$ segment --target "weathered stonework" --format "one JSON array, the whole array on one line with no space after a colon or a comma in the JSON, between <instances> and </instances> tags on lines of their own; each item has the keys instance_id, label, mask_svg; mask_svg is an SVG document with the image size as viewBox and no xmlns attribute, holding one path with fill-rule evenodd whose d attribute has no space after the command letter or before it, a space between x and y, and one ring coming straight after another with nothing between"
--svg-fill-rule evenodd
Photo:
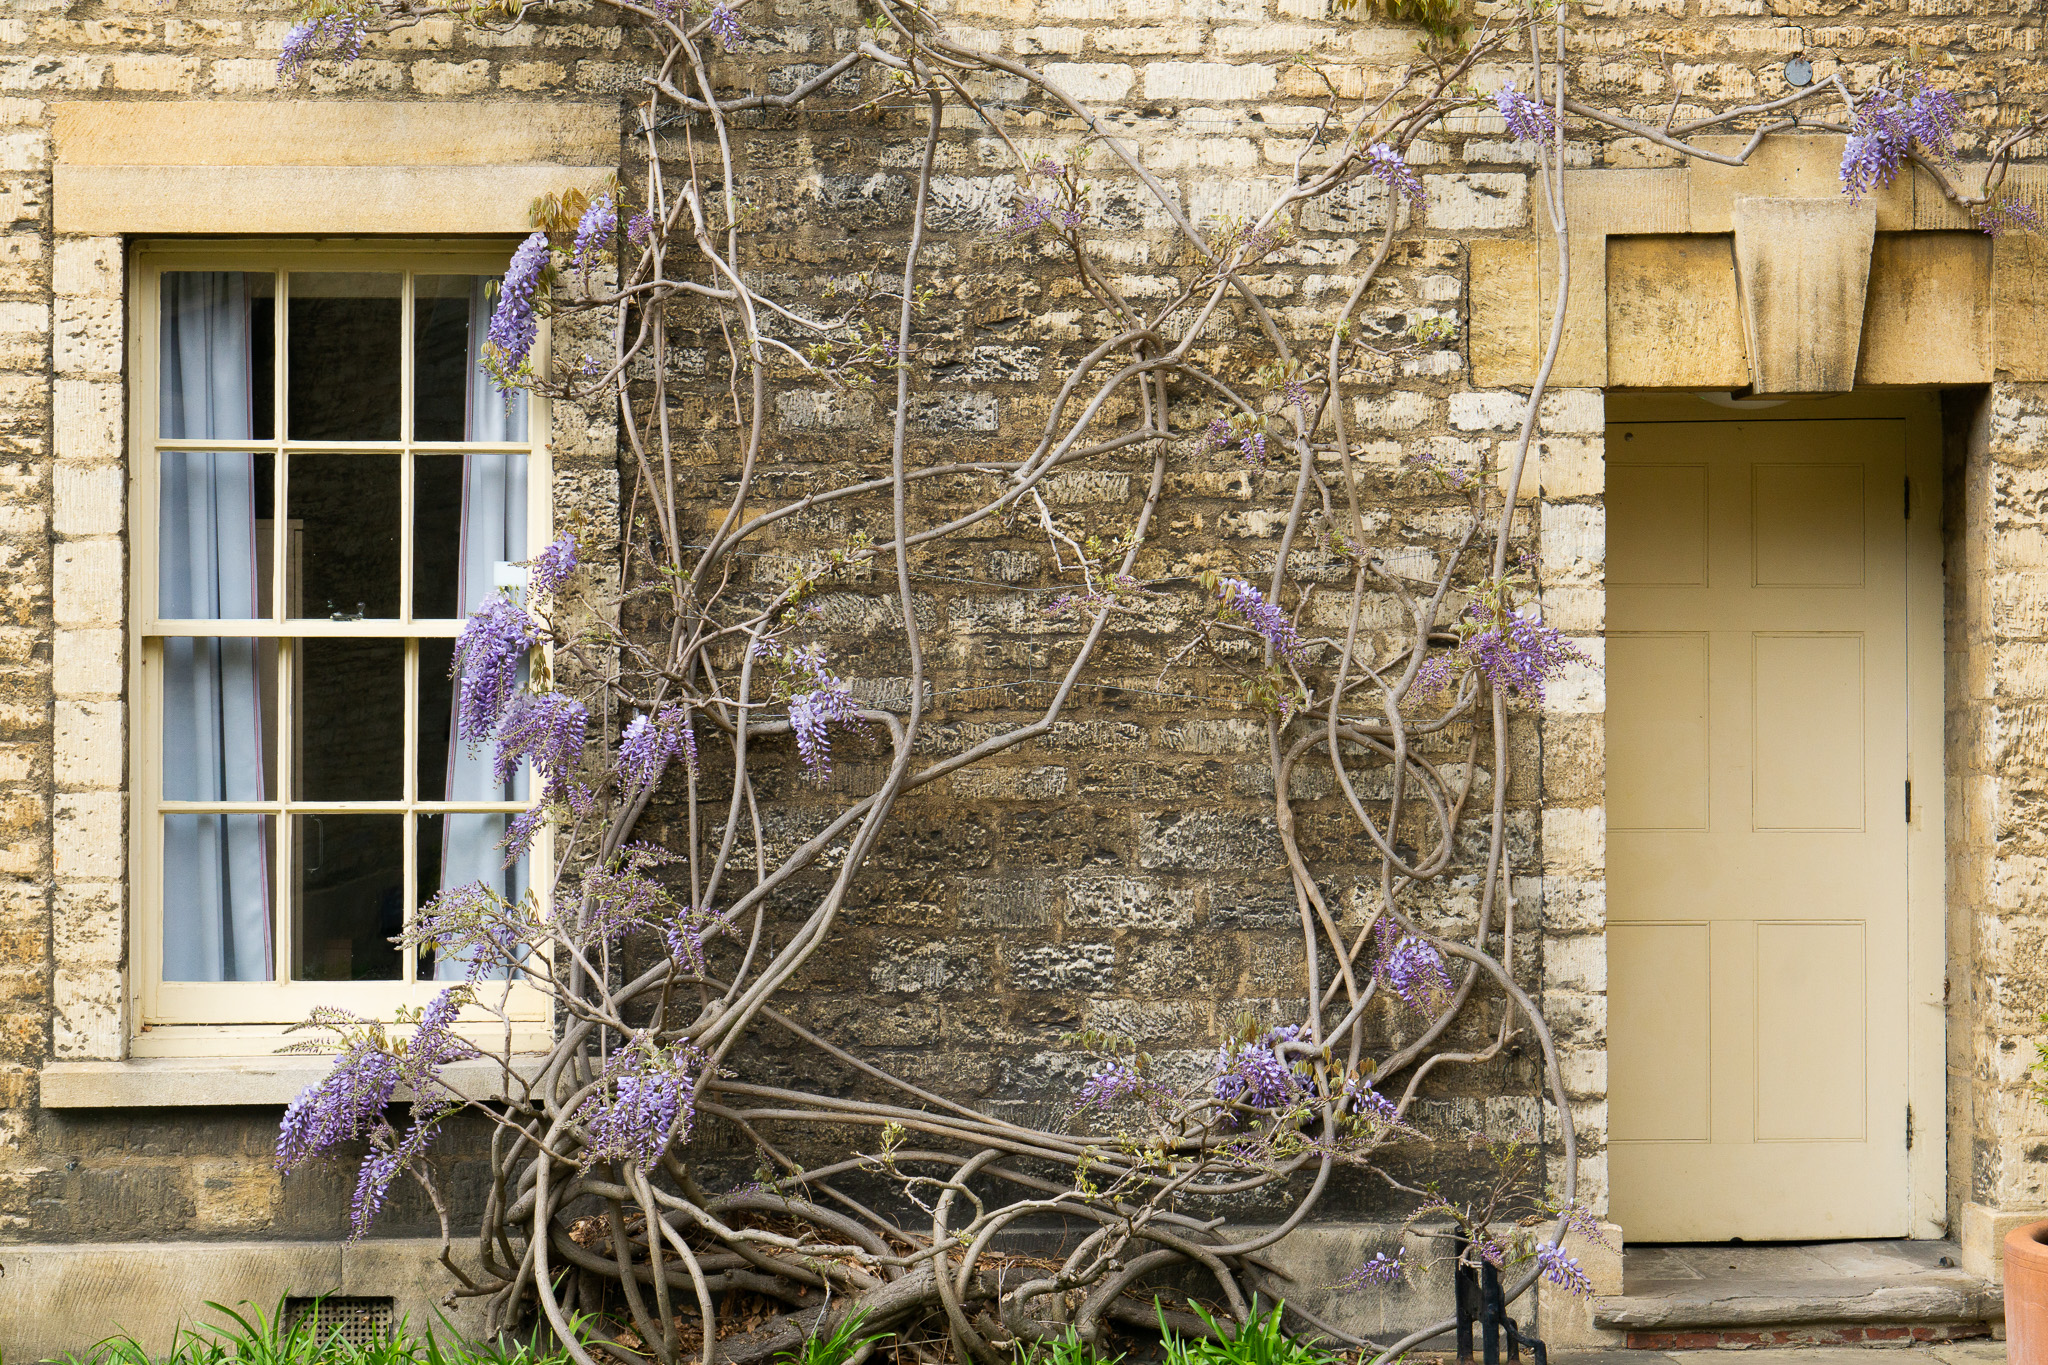
<instances>
[{"instance_id":1,"label":"weathered stonework","mask_svg":"<svg viewBox=\"0 0 2048 1365\"><path fill-rule=\"evenodd\" d=\"M24 1245L157 1238L335 1238L347 1203L345 1173L272 1174L275 1107L46 1108L37 1076L50 1063L124 1058L130 1036L126 884L125 242L150 232L516 232L532 193L611 166L590 154L589 119L636 88L638 49L593 6L563 3L489 36L438 18L372 43L352 69L321 62L289 101L274 68L289 17L210 0L18 0L0 23L0 1053L0 1240ZM999 1111L1046 1112L1078 1075L1051 1041L1073 1027L1109 1028L1188 1063L1210 1053L1240 1009L1286 1014L1305 988L1301 943L1278 870L1262 720L1218 692L1159 694L1150 661L1179 620L1160 619L1111 646L1102 689L1040 740L917 795L846 918L846 944L803 983L802 1008L911 1077ZM1949 493L1949 1177L1951 1225L2048 1207L2048 1121L2027 1076L2048 1004L2040 796L2048 698L2048 413L2043 360L2044 249L2002 240L1996 261L1907 259L1968 226L1903 189L1877 199L1869 324L1887 337L1936 313L1951 383L1993 383L1980 416L1957 398ZM1524 482L1518 548L1529 552L1545 613L1599 661L1605 617L1604 387L1746 383L1732 240L1738 195L1830 194L1827 140L1739 172L1691 168L1640 138L1574 143L1574 314ZM1199 221L1255 209L1303 153L1326 87L1288 56L1313 52L1344 99L1376 94L1414 45L1411 30L1333 17L1326 0L962 0L938 8L958 36L1046 67L1063 90L1116 109L1118 129ZM1444 317L1459 338L1400 360L1397 387L1360 389L1352 410L1390 564L1429 574L1455 534L1453 509L1397 472L1417 449L1469 470L1511 448L1556 272L1528 154L1490 113L1449 120L1416 149L1431 199L1365 313L1385 333ZM1646 119L1783 94L1782 58L1800 48L1861 78L1909 47L1948 52L2009 95L2046 87L2035 20L1989 0L1835 15L1824 4L1593 0L1574 36L1574 77L1586 96ZM913 413L916 452L993 453L1033 434L1090 324L1073 289L1002 228L1017 184L992 144L963 119L944 143L929 258L943 293L920 351L935 367ZM1597 667L1580 670L1512 724L1511 839L1518 923L1541 925L1535 952L1516 964L1559 1037L1580 1145L1580 1190L1606 1208L1605 687ZM1056 582L1042 539L991 528L927 575L916 610L948 639L926 749L953 752L1039 701L1063 636L1040 609ZM910 125L891 119L774 123L743 142L775 228L755 266L799 294L864 266L870 241L906 230ZM1176 453L1173 518L1145 571L1259 564L1275 547L1280 475ZM1277 317L1307 325L1333 314L1388 205L1358 189L1311 209L1259 285ZM776 391L775 476L789 489L874 453L877 400L790 382ZM789 3L746 14L754 35L727 64L736 83L789 84L817 70L858 33L857 6ZM734 440L714 328L676 334L677 421L703 436L684 473L713 505ZM615 529L623 465L611 418L558 407L552 418L557 505ZM1175 251L1166 219L1098 158L1108 244L1134 297L1170 289ZM1545 1124L1526 1057L1429 1092L1425 1115L1508 1130ZM904 699L902 661L861 650L879 600L843 583L816 601L866 696ZM771 843L792 847L865 771L851 754L827 789L765 788ZM1116 525L1143 497L1142 480L1100 471L1060 476L1047 495L1064 512ZM1305 838L1334 866L1361 866L1325 774L1297 776ZM1080 126L994 79L985 86L1033 147L1071 148ZM517 109L560 107L581 136L491 144L486 131ZM147 131L212 105L225 150ZM774 547L791 558L856 528L824 516ZM1970 282L1901 312L1886 281L1952 281ZM425 1205L402 1198L386 1221L394 1232L426 1232ZM1446 924L1470 918L1471 900L1453 889L1429 909ZM1387 1214L1363 1193L1337 1211L1368 1225ZM446 1155L458 1178L476 1159L473 1134ZM1710 287L1657 292L1674 271Z\"/></svg>"}]
</instances>

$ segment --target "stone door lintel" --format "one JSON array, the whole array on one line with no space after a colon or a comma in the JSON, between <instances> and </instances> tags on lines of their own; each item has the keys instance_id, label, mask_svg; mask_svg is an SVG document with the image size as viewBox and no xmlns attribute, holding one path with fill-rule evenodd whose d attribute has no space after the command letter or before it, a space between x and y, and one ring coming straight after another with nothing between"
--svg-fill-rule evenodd
<instances>
[{"instance_id":1,"label":"stone door lintel","mask_svg":"<svg viewBox=\"0 0 2048 1365\"><path fill-rule=\"evenodd\" d=\"M1550 382L1558 387L1753 389L1759 392L1838 392L1857 385L1977 384L1995 377L2048 381L2048 337L2034 322L2048 306L2048 242L2021 233L1990 239L1917 171L1854 206L1839 191L1840 136L1769 140L1739 169L1700 161L1666 168L1567 171L1570 289L1563 345ZM1536 369L1558 276L1556 244L1540 215L1536 239L1482 238L1471 243L1471 357L1474 383L1481 387L1527 387ZM2012 197L2048 209L2048 168L2014 167L2007 177ZM1782 283L1790 272L1807 283L1793 292L1743 288L1761 272ZM1711 150L1740 151L1741 139L1708 139Z\"/></svg>"}]
</instances>

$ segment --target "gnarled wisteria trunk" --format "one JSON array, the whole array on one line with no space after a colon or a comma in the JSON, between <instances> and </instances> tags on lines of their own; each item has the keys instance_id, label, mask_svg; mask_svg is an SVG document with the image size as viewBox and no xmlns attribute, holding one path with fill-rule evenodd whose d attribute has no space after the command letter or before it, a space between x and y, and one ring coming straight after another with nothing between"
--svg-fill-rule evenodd
<instances>
[{"instance_id":1,"label":"gnarled wisteria trunk","mask_svg":"<svg viewBox=\"0 0 2048 1365\"><path fill-rule=\"evenodd\" d=\"M1568 122L1735 163L1785 129L1845 132L1844 192L1861 196L1914 164L1992 229L2030 225L1999 193L2007 159L2036 123L1994 145L1982 183L1962 188L1947 155L1965 113L1954 95L1906 72L1858 95L1838 79L1774 102L1658 127L1582 104L1567 91L1562 10L1506 8L1475 28L1437 34L1362 100L1331 92L1277 196L1244 218L1198 224L1107 124L1027 63L968 48L915 5L880 0L847 51L792 88L748 93L720 83L719 53L746 40L745 10L599 1L646 41L628 140L640 155L617 186L567 188L515 255L497 296L489 360L503 383L618 413L629 480L622 544L570 531L532 562L528 584L472 616L456 651L462 737L540 775L543 801L508 837L508 861L552 827L548 876L516 903L479 884L438 897L408 936L469 971L419 1018L316 1017L341 1058L288 1114L278 1155L287 1166L367 1136L354 1213L360 1233L401 1174L419 1178L454 1225L425 1156L457 1110L492 1124L491 1179L474 1256L447 1258L460 1295L488 1297L498 1326L541 1315L581 1358L760 1360L859 1314L863 1332L935 1325L962 1360L1008 1361L1015 1346L1124 1327L1205 1331L1196 1302L1242 1321L1262 1297L1331 1341L1361 1344L1297 1303L1266 1253L1346 1187L1369 1182L1467 1254L1507 1267L1510 1298L1539 1278L1583 1290L1565 1234L1600 1235L1579 1198L1570 1105L1550 1032L1525 983L1531 923L1517 908L1511 807L1517 715L1585 656L1536 613L1517 498L1562 332L1572 273L1562 168ZM906 819L944 819L921 792L1052 733L1093 694L1136 681L1227 699L1262 727L1273 833L1302 949L1298 1008L1248 1020L1201 1062L1151 1057L1104 1028L1064 1040L1089 1059L1058 1116L989 1111L878 1062L804 1008L804 985L862 942L847 931L876 858ZM1393 471L1367 461L1358 415L1459 338L1455 320L1423 315L1390 328L1373 294L1428 196L1410 157L1430 128L1472 108L1492 112L1533 157L1555 263L1538 363L1514 438L1477 469L1417 448ZM935 381L921 350L963 266L928 253L958 132L1005 156L1018 188L991 248L1030 258L1079 341L1048 402L961 458L912 432ZM768 268L790 221L750 196L751 159L798 137L799 118L885 120L911 227L860 275L805 292ZM964 691L978 643L925 609L920 582L950 572L958 545L996 532L1037 537L1061 581L1032 625L1034 708L934 738L937 697ZM1486 1179L1439 1184L1415 1114L1434 1077L1523 1057L1558 1128L1492 1149ZM1371 248L1342 269L1341 304L1313 315L1268 307L1258 279L1288 257L1302 215L1361 198L1373 209ZM777 463L776 402L794 379L875 412L879 437L798 478ZM1186 489L1221 470L1243 477L1276 534L1257 558L1189 552L1174 529ZM437 10L431 5L324 2L295 31L286 70ZM556 1043L536 1060L490 1043L513 985L540 987L556 1010ZM1439 513L1448 548L1424 574L1387 550L1384 505L1411 498ZM1177 243L1166 291L1127 288L1120 224L1158 221ZM1082 515L1057 490L1098 474L1145 490L1128 518ZM505 1100L467 1101L442 1078L447 1064L482 1057L501 1065ZM856 687L830 603L860 602L858 653L891 687ZM1397 1292L1405 1256L1376 1251L1343 1282L1356 1293ZM761 1295L779 1310L746 1334L720 1326L729 1290ZM791 820L776 803L799 782L832 797ZM1019 1256L1022 1234L1058 1226L1056 1255ZM1300 791L1329 794L1311 818L1340 831L1303 835ZM1749 132L1739 155L1704 148L1702 134ZM986 93L1019 83L1035 118ZM1334 839L1369 876L1325 866ZM399 1126L385 1116L400 1088L418 1098ZM1386 1360L1449 1323L1379 1346Z\"/></svg>"}]
</instances>

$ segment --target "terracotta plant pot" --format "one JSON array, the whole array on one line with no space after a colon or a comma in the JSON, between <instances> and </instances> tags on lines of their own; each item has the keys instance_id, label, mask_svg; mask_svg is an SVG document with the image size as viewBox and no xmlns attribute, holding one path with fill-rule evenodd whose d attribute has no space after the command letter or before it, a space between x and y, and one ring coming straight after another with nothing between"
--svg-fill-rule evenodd
<instances>
[{"instance_id":1,"label":"terracotta plant pot","mask_svg":"<svg viewBox=\"0 0 2048 1365\"><path fill-rule=\"evenodd\" d=\"M2007 1348L2008 1365L2048 1365L2048 1219L2011 1229L2004 1241L2004 1311L2008 1339Z\"/></svg>"}]
</instances>

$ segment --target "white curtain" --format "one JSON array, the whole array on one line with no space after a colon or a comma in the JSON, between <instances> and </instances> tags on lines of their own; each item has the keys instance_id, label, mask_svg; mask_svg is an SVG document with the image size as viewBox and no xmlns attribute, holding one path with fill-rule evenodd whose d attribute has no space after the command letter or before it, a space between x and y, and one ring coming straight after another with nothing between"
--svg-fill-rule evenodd
<instances>
[{"instance_id":1,"label":"white curtain","mask_svg":"<svg viewBox=\"0 0 2048 1365\"><path fill-rule=\"evenodd\" d=\"M164 977L171 981L260 981L272 979L271 912L264 816L250 814L167 816L164 832ZM159 615L167 619L253 619L258 607L254 456L250 452L174 451L161 455ZM164 641L163 785L167 800L256 801L265 799L259 675L255 640L174 638ZM251 439L249 315L244 276L234 272L177 272L162 276L161 433L165 438Z\"/></svg>"},{"instance_id":2,"label":"white curtain","mask_svg":"<svg viewBox=\"0 0 2048 1365\"><path fill-rule=\"evenodd\" d=\"M509 576L501 571L526 558L528 456L526 452L465 454L459 566L459 609L465 616L480 608ZM492 309L481 277L472 287L469 323L465 440L480 442L520 443L527 440L526 393L500 390L481 363L481 345L487 337ZM513 903L525 893L525 863L505 869L500 845L509 820L502 814L452 814L445 817L441 877L444 890L480 881ZM526 800L529 783L523 767L508 784L494 782L489 750L470 751L452 722L446 796L452 803ZM465 960L449 954L436 960L436 979L460 980L468 973Z\"/></svg>"}]
</instances>

